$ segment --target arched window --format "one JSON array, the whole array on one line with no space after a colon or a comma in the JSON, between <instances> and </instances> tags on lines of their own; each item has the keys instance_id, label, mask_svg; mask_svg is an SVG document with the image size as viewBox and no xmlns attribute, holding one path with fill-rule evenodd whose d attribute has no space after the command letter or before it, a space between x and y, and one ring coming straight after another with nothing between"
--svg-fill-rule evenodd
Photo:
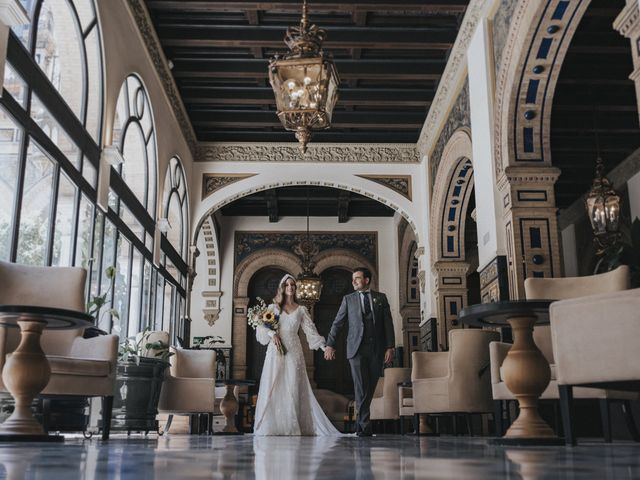
<instances>
[{"instance_id":1,"label":"arched window","mask_svg":"<svg viewBox=\"0 0 640 480\"><path fill-rule=\"evenodd\" d=\"M0 99L0 202L0 259L36 265L78 265L90 269L100 268L91 262L98 239L94 238L95 204L100 147L102 108L102 59L100 34L93 0L20 0L33 22L29 25L14 27L9 36L4 81L5 92Z\"/></svg>"},{"instance_id":2,"label":"arched window","mask_svg":"<svg viewBox=\"0 0 640 480\"><path fill-rule=\"evenodd\" d=\"M174 157L170 161L166 176L164 185L163 218L167 220L168 224L168 229L166 233L167 238L175 250L183 259L187 259L188 225L188 203L186 179L180 161Z\"/></svg>"},{"instance_id":3,"label":"arched window","mask_svg":"<svg viewBox=\"0 0 640 480\"><path fill-rule=\"evenodd\" d=\"M145 89L138 77L131 75L125 80L121 88L117 104L116 119L114 123L113 144L118 146L125 160L118 168L119 173L136 198L153 219L155 218L156 200L156 169L157 161L154 122L150 103Z\"/></svg>"}]
</instances>

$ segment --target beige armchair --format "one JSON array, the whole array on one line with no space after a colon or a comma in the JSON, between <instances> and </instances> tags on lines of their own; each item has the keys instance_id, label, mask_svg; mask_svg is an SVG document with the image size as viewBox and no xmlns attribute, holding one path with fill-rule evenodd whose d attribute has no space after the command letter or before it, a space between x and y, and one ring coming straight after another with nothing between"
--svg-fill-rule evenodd
<instances>
[{"instance_id":1,"label":"beige armchair","mask_svg":"<svg viewBox=\"0 0 640 480\"><path fill-rule=\"evenodd\" d=\"M557 382L559 390L566 444L575 445L576 441L571 415L573 399L580 390L594 390L588 387L601 387L629 392L637 398L637 392L640 392L640 289L609 293L556 302L550 306L552 346L555 353ZM636 442L640 440L628 403L624 411L632 437Z\"/></svg>"},{"instance_id":2,"label":"beige armchair","mask_svg":"<svg viewBox=\"0 0 640 480\"><path fill-rule=\"evenodd\" d=\"M165 432L169 431L174 414L190 415L203 413L208 415L208 429L211 434L211 421L215 408L216 354L214 350L187 350L171 347L171 352L175 354L170 357L171 366L164 380L160 396L158 409L160 413L169 413L165 428Z\"/></svg>"},{"instance_id":3,"label":"beige armchair","mask_svg":"<svg viewBox=\"0 0 640 480\"><path fill-rule=\"evenodd\" d=\"M447 413L456 414L489 413L493 411L489 368L489 343L500 338L497 332L475 329L456 329L449 332L450 351L446 352L412 352L412 370L413 404L415 414L440 414Z\"/></svg>"},{"instance_id":4,"label":"beige armchair","mask_svg":"<svg viewBox=\"0 0 640 480\"><path fill-rule=\"evenodd\" d=\"M527 299L564 299L587 296L600 292L614 292L628 289L630 284L630 275L628 266L621 266L614 270L603 274L581 277L545 278L529 278L525 280L525 293ZM501 368L511 344L495 342L490 345L492 394L495 402L496 434L502 436L504 429L502 423L505 401L516 400L504 382ZM559 400L559 395L556 377L554 354L551 341L550 326L536 326L533 333L534 341L549 363L551 371L551 381L541 396L540 400ZM633 395L626 392L608 390L579 388L575 390L575 398L600 400L601 404L603 430L606 441L611 442L609 415L609 400L627 401L633 399ZM623 408L628 410L628 405Z\"/></svg>"},{"instance_id":5,"label":"beige armchair","mask_svg":"<svg viewBox=\"0 0 640 480\"><path fill-rule=\"evenodd\" d=\"M409 381L411 376L411 368L386 368L384 371L384 376L380 378L370 406L370 420L391 420L398 421L400 417L399 393L398 384Z\"/></svg>"},{"instance_id":6,"label":"beige armchair","mask_svg":"<svg viewBox=\"0 0 640 480\"><path fill-rule=\"evenodd\" d=\"M84 339L83 335L84 329L73 330L44 330L41 339L41 346L50 364L51 374L49 382L41 393L42 396L73 396L102 397L102 437L105 441L109 436L118 347L118 337L114 335L107 335ZM30 305L72 310L84 312L86 273L84 269L59 267L35 267L9 263L0 261L0 304ZM0 328L0 370L4 367L7 356L16 349L19 341L19 330L9 328ZM0 391L7 392L6 388L0 376Z\"/></svg>"}]
</instances>

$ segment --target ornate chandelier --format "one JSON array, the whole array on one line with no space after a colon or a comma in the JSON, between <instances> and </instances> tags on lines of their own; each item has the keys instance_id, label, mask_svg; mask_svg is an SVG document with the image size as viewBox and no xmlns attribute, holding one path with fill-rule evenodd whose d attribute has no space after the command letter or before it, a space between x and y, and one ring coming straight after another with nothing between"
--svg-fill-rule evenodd
<instances>
[{"instance_id":1,"label":"ornate chandelier","mask_svg":"<svg viewBox=\"0 0 640 480\"><path fill-rule=\"evenodd\" d=\"M298 301L306 305L310 306L316 303L320 298L323 285L320 278L313 270L315 265L311 260L312 256L317 252L317 248L310 239L309 228L309 191L307 188L307 212L306 235L305 239L300 242L297 253L301 253L303 257L303 271L297 276L297 297Z\"/></svg>"},{"instance_id":2,"label":"ornate chandelier","mask_svg":"<svg viewBox=\"0 0 640 480\"><path fill-rule=\"evenodd\" d=\"M607 178L603 176L604 168L602 159L598 155L596 163L596 176L585 200L587 212L591 223L599 253L601 253L609 246L617 242L620 237L619 228L620 206L620 198Z\"/></svg>"},{"instance_id":3,"label":"ornate chandelier","mask_svg":"<svg viewBox=\"0 0 640 480\"><path fill-rule=\"evenodd\" d=\"M284 41L290 51L282 56L277 55L269 62L269 79L275 94L278 117L286 130L293 131L300 144L301 152L305 153L313 131L326 129L331 126L332 113L338 97L339 78L333 60L324 54L322 45L327 33L315 25L309 25L306 0L304 0L300 26L288 27Z\"/></svg>"}]
</instances>

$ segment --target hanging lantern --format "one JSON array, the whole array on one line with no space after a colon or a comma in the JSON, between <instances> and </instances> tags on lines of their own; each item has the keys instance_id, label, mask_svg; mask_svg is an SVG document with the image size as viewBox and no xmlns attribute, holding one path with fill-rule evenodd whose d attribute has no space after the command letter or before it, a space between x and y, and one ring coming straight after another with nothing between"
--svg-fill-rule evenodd
<instances>
[{"instance_id":1,"label":"hanging lantern","mask_svg":"<svg viewBox=\"0 0 640 480\"><path fill-rule=\"evenodd\" d=\"M309 189L307 189L306 210L306 236L297 247L298 253L301 253L303 257L302 265L303 269L302 273L297 276L297 290L296 294L298 301L308 306L311 306L320 300L322 288L322 282L319 276L313 270L315 265L311 260L312 256L317 253L318 249L311 240L309 230Z\"/></svg>"},{"instance_id":2,"label":"hanging lantern","mask_svg":"<svg viewBox=\"0 0 640 480\"><path fill-rule=\"evenodd\" d=\"M607 178L603 176L604 168L602 160L599 156L596 163L596 176L593 181L592 187L588 193L585 201L587 211L595 237L595 241L599 249L599 253L602 253L606 248L619 240L620 197L613 188Z\"/></svg>"},{"instance_id":3,"label":"hanging lantern","mask_svg":"<svg viewBox=\"0 0 640 480\"><path fill-rule=\"evenodd\" d=\"M339 78L333 60L324 54L321 47L327 33L315 25L308 25L306 0L303 3L302 21L298 27L289 27L284 40L290 51L282 56L276 56L269 62L269 79L275 95L278 117L286 130L293 131L300 144L301 152L305 153L313 131L330 128L332 114L338 95Z\"/></svg>"}]
</instances>

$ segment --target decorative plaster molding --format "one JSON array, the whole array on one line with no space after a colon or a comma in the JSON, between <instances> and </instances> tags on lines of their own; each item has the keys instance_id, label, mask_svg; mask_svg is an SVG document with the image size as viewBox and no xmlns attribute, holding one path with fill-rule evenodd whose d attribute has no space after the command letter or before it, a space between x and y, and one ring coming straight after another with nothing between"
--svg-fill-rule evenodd
<instances>
[{"instance_id":1,"label":"decorative plaster molding","mask_svg":"<svg viewBox=\"0 0 640 480\"><path fill-rule=\"evenodd\" d=\"M480 20L487 15L488 11L492 8L494 2L490 0L470 0L461 26L436 92L417 144L417 149L421 155L430 155L434 147L456 97L461 87L467 71L467 60L466 53L473 35Z\"/></svg>"},{"instance_id":2,"label":"decorative plaster molding","mask_svg":"<svg viewBox=\"0 0 640 480\"><path fill-rule=\"evenodd\" d=\"M23 25L29 23L30 19L27 12L18 0L0 0L0 22L7 26Z\"/></svg>"},{"instance_id":3,"label":"decorative plaster molding","mask_svg":"<svg viewBox=\"0 0 640 480\"><path fill-rule=\"evenodd\" d=\"M631 31L637 23L640 18L640 8L637 1L635 0L631 2L627 2L625 7L614 21L613 28L625 37L630 38L633 35Z\"/></svg>"},{"instance_id":4,"label":"decorative plaster molding","mask_svg":"<svg viewBox=\"0 0 640 480\"><path fill-rule=\"evenodd\" d=\"M214 142L212 143L203 143L199 145L196 161L213 162L298 162L311 163L315 162L334 163L419 163L420 159L414 144L342 144L330 143L324 144L318 143L309 145L307 153L301 156L297 143L242 143Z\"/></svg>"},{"instance_id":5,"label":"decorative plaster molding","mask_svg":"<svg viewBox=\"0 0 640 480\"><path fill-rule=\"evenodd\" d=\"M384 186L403 196L411 201L412 199L412 189L411 176L405 175L355 175L357 176L374 182Z\"/></svg>"},{"instance_id":6,"label":"decorative plaster molding","mask_svg":"<svg viewBox=\"0 0 640 480\"><path fill-rule=\"evenodd\" d=\"M127 0L128 5L146 47L150 58L156 70L170 105L193 157L196 158L197 146L198 142L190 120L165 56L147 9L143 0Z\"/></svg>"},{"instance_id":7,"label":"decorative plaster molding","mask_svg":"<svg viewBox=\"0 0 640 480\"><path fill-rule=\"evenodd\" d=\"M507 185L513 186L520 185L531 185L535 184L550 185L555 184L562 171L556 167L546 166L507 166L504 171L504 175L498 185L501 188Z\"/></svg>"},{"instance_id":8,"label":"decorative plaster molding","mask_svg":"<svg viewBox=\"0 0 640 480\"><path fill-rule=\"evenodd\" d=\"M241 180L255 176L256 174L236 174L232 173L226 174L221 174L203 173L202 182L202 190L201 199L204 199L224 187Z\"/></svg>"}]
</instances>

